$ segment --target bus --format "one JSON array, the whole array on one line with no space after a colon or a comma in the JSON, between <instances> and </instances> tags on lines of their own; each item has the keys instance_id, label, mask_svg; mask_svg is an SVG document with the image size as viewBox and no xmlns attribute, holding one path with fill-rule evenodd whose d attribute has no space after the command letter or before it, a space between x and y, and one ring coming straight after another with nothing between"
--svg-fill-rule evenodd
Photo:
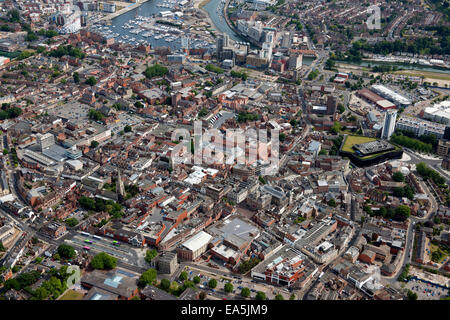
<instances>
[{"instance_id":1,"label":"bus","mask_svg":"<svg viewBox=\"0 0 450 320\"><path fill-rule=\"evenodd\" d=\"M84 246L83 249L88 250L92 249L91 248L87 246Z\"/></svg>"},{"instance_id":2,"label":"bus","mask_svg":"<svg viewBox=\"0 0 450 320\"><path fill-rule=\"evenodd\" d=\"M93 238L100 240L102 240L102 238L98 236L94 235L93 234Z\"/></svg>"},{"instance_id":3,"label":"bus","mask_svg":"<svg viewBox=\"0 0 450 320\"><path fill-rule=\"evenodd\" d=\"M87 243L92 244L92 241L88 239L85 239L84 242Z\"/></svg>"},{"instance_id":4,"label":"bus","mask_svg":"<svg viewBox=\"0 0 450 320\"><path fill-rule=\"evenodd\" d=\"M81 234L86 236L90 236L90 233L84 232L80 232Z\"/></svg>"}]
</instances>

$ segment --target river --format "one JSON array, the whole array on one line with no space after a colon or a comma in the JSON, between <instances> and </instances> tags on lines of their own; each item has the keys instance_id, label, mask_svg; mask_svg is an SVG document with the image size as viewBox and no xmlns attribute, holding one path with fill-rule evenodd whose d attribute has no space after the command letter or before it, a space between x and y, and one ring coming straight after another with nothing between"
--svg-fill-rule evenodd
<instances>
[{"instance_id":1,"label":"river","mask_svg":"<svg viewBox=\"0 0 450 320\"><path fill-rule=\"evenodd\" d=\"M122 37L127 35L131 38L135 38L135 42L139 40L143 40L150 44L153 48L163 46L167 46L175 50L179 49L181 45L181 36L172 42L168 42L163 39L156 39L153 37L142 37L143 32L139 34L135 34L129 33L130 29L124 29L123 24L130 23L138 16L149 17L156 15L162 11L172 10L169 8L160 7L157 5L164 2L164 0L149 0L138 7L112 19L109 28L113 33L118 33L119 35L118 39L123 39ZM222 0L210 0L207 4L203 6L203 10L207 12L213 23L216 30L220 33L227 33L232 40L240 42L248 42L242 38L228 26L223 16L223 4ZM191 47L195 47L196 44L205 47L212 47L216 44L205 46L205 43L191 38ZM314 59L313 57L303 57L303 65L310 65ZM130 42L130 40L128 39L122 41ZM179 21L183 21L181 17Z\"/></svg>"},{"instance_id":2,"label":"river","mask_svg":"<svg viewBox=\"0 0 450 320\"><path fill-rule=\"evenodd\" d=\"M213 23L215 27L219 32L228 34L231 39L238 42L248 42L248 41L239 36L236 32L229 27L225 20L223 16L223 9L222 0L210 0L207 4L202 7L207 12ZM310 65L314 59L313 57L303 57L303 65Z\"/></svg>"},{"instance_id":3,"label":"river","mask_svg":"<svg viewBox=\"0 0 450 320\"><path fill-rule=\"evenodd\" d=\"M160 7L157 5L166 1L162 0L149 0L139 7L112 19L109 29L121 36L127 35L137 40L144 40L153 47L167 46L175 50L179 49L181 45L181 36L172 42L168 42L164 38L156 40L153 36L145 38L140 34L133 34L129 33L129 29L122 28L123 25L133 20L137 16L149 17L157 14L162 11L172 10L169 8ZM210 0L203 8L207 13L212 21L217 31L228 34L231 39L240 42L248 42L228 26L223 16L223 8L224 2L221 0ZM363 61L359 63L341 61L344 63L366 67L370 66L389 65L395 65L404 69L425 71L450 74L450 69L445 69L437 67L413 64L397 63L389 63L370 61ZM191 39L191 47L201 46L202 47L214 47L214 44L207 45L199 40L195 39ZM303 57L303 65L310 65L315 58L310 57Z\"/></svg>"},{"instance_id":4,"label":"river","mask_svg":"<svg viewBox=\"0 0 450 320\"><path fill-rule=\"evenodd\" d=\"M210 0L207 4L202 7L208 14L217 30L221 32L221 33L225 33L229 35L229 37L235 41L240 42L248 42L241 37L229 27L225 20L223 16L223 6L224 2L221 0Z\"/></svg>"}]
</instances>

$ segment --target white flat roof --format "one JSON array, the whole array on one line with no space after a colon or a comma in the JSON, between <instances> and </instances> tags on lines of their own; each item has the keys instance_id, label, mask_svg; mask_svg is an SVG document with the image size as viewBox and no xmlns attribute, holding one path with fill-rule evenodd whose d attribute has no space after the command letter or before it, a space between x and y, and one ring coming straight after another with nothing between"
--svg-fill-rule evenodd
<instances>
[{"instance_id":1,"label":"white flat roof","mask_svg":"<svg viewBox=\"0 0 450 320\"><path fill-rule=\"evenodd\" d=\"M203 246L207 244L211 240L212 236L207 233L203 231L201 231L183 243L182 245L189 250L194 251L194 252Z\"/></svg>"}]
</instances>

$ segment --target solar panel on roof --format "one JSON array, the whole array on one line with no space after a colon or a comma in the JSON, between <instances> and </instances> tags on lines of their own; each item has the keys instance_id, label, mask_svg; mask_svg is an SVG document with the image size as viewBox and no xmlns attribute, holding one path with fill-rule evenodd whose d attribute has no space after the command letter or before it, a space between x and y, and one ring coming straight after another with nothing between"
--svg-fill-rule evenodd
<instances>
[{"instance_id":1,"label":"solar panel on roof","mask_svg":"<svg viewBox=\"0 0 450 320\"><path fill-rule=\"evenodd\" d=\"M90 300L100 300L103 296L100 294L97 293L93 295Z\"/></svg>"},{"instance_id":2,"label":"solar panel on roof","mask_svg":"<svg viewBox=\"0 0 450 320\"><path fill-rule=\"evenodd\" d=\"M117 274L118 273L125 275L129 277L134 277L134 275L130 273L123 270L117 270Z\"/></svg>"}]
</instances>

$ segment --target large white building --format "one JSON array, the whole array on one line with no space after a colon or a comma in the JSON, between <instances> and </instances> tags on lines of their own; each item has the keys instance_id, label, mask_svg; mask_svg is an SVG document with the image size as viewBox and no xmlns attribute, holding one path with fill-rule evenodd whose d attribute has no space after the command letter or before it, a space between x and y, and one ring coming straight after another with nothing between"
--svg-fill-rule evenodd
<instances>
[{"instance_id":1,"label":"large white building","mask_svg":"<svg viewBox=\"0 0 450 320\"><path fill-rule=\"evenodd\" d=\"M405 97L382 85L373 85L371 88L372 92L373 91L384 98L392 102L398 106L405 107L411 105L411 101Z\"/></svg>"},{"instance_id":2,"label":"large white building","mask_svg":"<svg viewBox=\"0 0 450 320\"><path fill-rule=\"evenodd\" d=\"M436 136L440 140L444 135L445 129L445 125L425 120L417 118L410 117L406 117L402 116L398 120L396 124L396 129L401 130L414 132L418 136L427 135L431 134Z\"/></svg>"},{"instance_id":3,"label":"large white building","mask_svg":"<svg viewBox=\"0 0 450 320\"><path fill-rule=\"evenodd\" d=\"M203 231L201 231L195 235L181 244L177 249L177 253L180 260L185 260L192 261L196 259L202 255L207 249L209 243L213 236Z\"/></svg>"},{"instance_id":4,"label":"large white building","mask_svg":"<svg viewBox=\"0 0 450 320\"><path fill-rule=\"evenodd\" d=\"M431 107L425 108L423 117L432 121L437 122L444 124L450 124L450 100L446 100L436 104L435 105Z\"/></svg>"},{"instance_id":5,"label":"large white building","mask_svg":"<svg viewBox=\"0 0 450 320\"><path fill-rule=\"evenodd\" d=\"M395 128L396 119L397 115L397 111L395 110L390 110L385 113L384 124L383 126L381 138L388 140L394 132Z\"/></svg>"}]
</instances>

